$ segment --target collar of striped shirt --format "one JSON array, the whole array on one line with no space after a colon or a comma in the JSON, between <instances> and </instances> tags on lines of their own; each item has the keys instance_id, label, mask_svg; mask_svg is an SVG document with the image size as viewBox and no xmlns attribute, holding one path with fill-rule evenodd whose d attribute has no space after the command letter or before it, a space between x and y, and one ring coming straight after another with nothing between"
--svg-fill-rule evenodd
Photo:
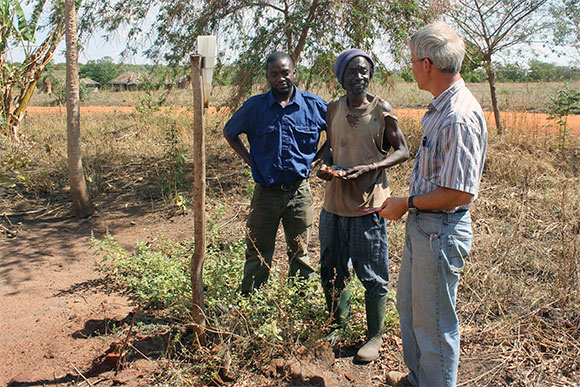
<instances>
[{"instance_id":1,"label":"collar of striped shirt","mask_svg":"<svg viewBox=\"0 0 580 387\"><path fill-rule=\"evenodd\" d=\"M441 94L438 97L434 98L428 106L428 109L431 110L436 109L434 110L440 111L445 108L449 99L460 89L465 86L465 81L461 78L453 84Z\"/></svg>"}]
</instances>

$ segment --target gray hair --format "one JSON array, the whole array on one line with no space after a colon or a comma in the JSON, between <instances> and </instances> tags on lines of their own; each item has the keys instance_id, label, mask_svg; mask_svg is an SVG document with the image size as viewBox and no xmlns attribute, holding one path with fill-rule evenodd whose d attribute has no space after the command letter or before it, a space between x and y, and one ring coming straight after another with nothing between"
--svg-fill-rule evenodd
<instances>
[{"instance_id":1,"label":"gray hair","mask_svg":"<svg viewBox=\"0 0 580 387\"><path fill-rule=\"evenodd\" d=\"M436 21L422 28L413 34L409 42L409 47L417 58L429 58L436 68L445 73L459 73L465 53L465 46L463 41L449 25L442 21Z\"/></svg>"}]
</instances>

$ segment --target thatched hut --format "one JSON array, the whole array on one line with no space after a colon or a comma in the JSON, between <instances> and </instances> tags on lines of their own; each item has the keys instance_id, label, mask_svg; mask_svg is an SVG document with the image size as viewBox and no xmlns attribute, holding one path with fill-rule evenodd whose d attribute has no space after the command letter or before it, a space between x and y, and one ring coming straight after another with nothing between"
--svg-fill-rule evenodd
<instances>
[{"instance_id":1,"label":"thatched hut","mask_svg":"<svg viewBox=\"0 0 580 387\"><path fill-rule=\"evenodd\" d=\"M166 79L164 86L165 89L170 90L176 87L179 89L188 89L192 87L191 78L192 77L188 74L180 76L178 79L170 78Z\"/></svg>"},{"instance_id":2,"label":"thatched hut","mask_svg":"<svg viewBox=\"0 0 580 387\"><path fill-rule=\"evenodd\" d=\"M100 83L89 78L82 78L78 81L89 88L99 89L98 88L100 85Z\"/></svg>"},{"instance_id":3,"label":"thatched hut","mask_svg":"<svg viewBox=\"0 0 580 387\"><path fill-rule=\"evenodd\" d=\"M156 83L155 79L149 75L145 73L136 71L129 71L121 74L117 77L108 83L113 86L114 91L120 91L125 90L134 91L140 88L142 84L146 82L151 83Z\"/></svg>"}]
</instances>

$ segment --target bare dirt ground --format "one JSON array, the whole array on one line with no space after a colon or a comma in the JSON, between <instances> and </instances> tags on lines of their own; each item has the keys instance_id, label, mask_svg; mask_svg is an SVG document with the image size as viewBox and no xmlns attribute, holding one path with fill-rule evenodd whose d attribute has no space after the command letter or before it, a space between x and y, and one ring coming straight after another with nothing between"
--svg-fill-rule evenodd
<instances>
[{"instance_id":1,"label":"bare dirt ground","mask_svg":"<svg viewBox=\"0 0 580 387\"><path fill-rule=\"evenodd\" d=\"M161 366L168 339L166 335L132 337L130 344L138 355L130 359L124 369L116 373L111 355L126 339L120 328L130 326L136 307L104 274L94 271L99 258L91 250L90 235L101 238L109 231L127 249L131 250L137 240L149 241L161 234L172 240L192 239L193 214L173 215L160 204L134 197L126 197L122 200L104 196L97 199L99 214L88 219L78 220L71 216L71 206L67 199L44 198L31 200L0 187L0 308L0 386L74 386L78 385L107 386L113 385L142 386L154 385ZM381 360L367 366L352 365L352 353L346 353L334 359L330 354L332 366L317 365L314 369L301 369L295 372L308 372L310 385L343 386L384 386L384 371L391 369L403 369L399 338L391 337L384 345ZM241 381L234 385L296 385L286 380L277 384L274 373L270 378ZM482 364L474 365L464 362L460 367L460 379L467 380ZM230 232L242 234L243 215L232 221ZM30 114L57 113L59 108L30 108ZM311 253L317 255L317 235L313 235ZM392 283L396 284L397 262L391 267ZM105 108L93 107L82 110L100 112ZM419 111L400 111L411 116Z\"/></svg>"},{"instance_id":2,"label":"bare dirt ground","mask_svg":"<svg viewBox=\"0 0 580 387\"><path fill-rule=\"evenodd\" d=\"M0 188L0 214L6 223L11 224L10 233L5 232L0 237L0 360L0 385L42 386L47 385L76 385L86 378L95 381L114 379L114 373L106 363L106 356L112 345L120 343L122 338L114 333L115 328L130 322L134 308L130 300L114 288L110 281L94 269L99 258L94 256L90 248L91 233L101 239L107 230L117 236L124 246L130 249L136 240L146 241L162 232L175 239L188 238L192 219L158 219L164 215L144 210L142 206L131 204L125 208L102 208L102 214L80 221L70 216L72 207L67 203L34 203L9 195ZM144 378L149 377L156 366L143 358L117 377L118 382L134 380L131 385L149 385Z\"/></svg>"},{"instance_id":3,"label":"bare dirt ground","mask_svg":"<svg viewBox=\"0 0 580 387\"><path fill-rule=\"evenodd\" d=\"M112 233L125 249L131 250L136 241L150 241L161 235L173 240L191 240L193 229L193 214L172 216L162 204L144 203L135 198L119 201L101 197L96 203L100 210L96 216L83 220L74 219L70 203L33 202L0 188L0 215L5 229L0 235L0 360L0 386L75 386L88 385L109 386L113 385L140 386L155 385L156 373L160 373L169 338L165 334L148 336L132 335L129 344L138 354L128 359L125 368L116 373L111 354L125 342L127 329L137 307L107 277L94 270L99 259L91 249L90 235L102 239L106 232ZM248 375L246 380L232 381L231 386L293 386L297 385L328 386L384 386L384 370L401 367L400 341L394 336L385 344L382 359L369 365L357 365L352 362L355 348L343 348L336 357L331 348L323 345L315 354L307 354L301 359L280 359L272 364L266 375ZM244 216L237 216L226 232L242 232ZM283 255L283 235L279 234L276 261ZM317 236L313 235L310 251L314 258L318 253ZM322 185L314 183L313 190L320 196Z\"/></svg>"}]
</instances>

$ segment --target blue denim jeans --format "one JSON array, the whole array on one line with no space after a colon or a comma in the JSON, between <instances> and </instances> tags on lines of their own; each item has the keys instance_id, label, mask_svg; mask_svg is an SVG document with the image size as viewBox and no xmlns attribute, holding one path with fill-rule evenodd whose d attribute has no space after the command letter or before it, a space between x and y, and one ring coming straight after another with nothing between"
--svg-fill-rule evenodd
<instances>
[{"instance_id":1,"label":"blue denim jeans","mask_svg":"<svg viewBox=\"0 0 580 387\"><path fill-rule=\"evenodd\" d=\"M460 340L459 323L455 308L458 282L464 261L470 250L472 242L471 218L468 210L451 214L439 213L428 213L411 210L408 215L406 226L406 237L397 292L397 309L399 313L405 363L410 370L409 381L417 386L456 386Z\"/></svg>"}]
</instances>

